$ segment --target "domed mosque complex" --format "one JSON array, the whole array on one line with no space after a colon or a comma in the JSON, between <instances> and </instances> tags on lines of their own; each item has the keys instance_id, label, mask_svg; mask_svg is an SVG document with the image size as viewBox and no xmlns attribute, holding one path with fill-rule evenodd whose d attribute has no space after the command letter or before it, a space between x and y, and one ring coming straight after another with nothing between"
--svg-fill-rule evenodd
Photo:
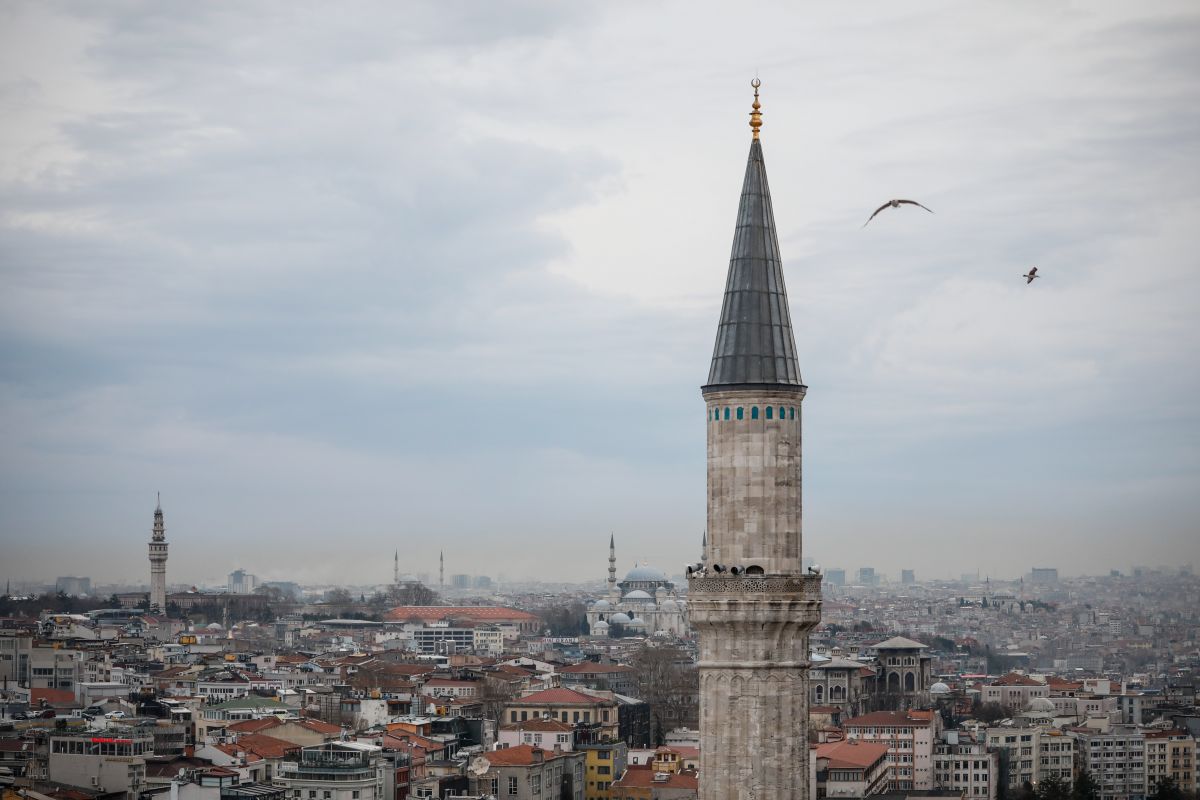
<instances>
[{"instance_id":1,"label":"domed mosque complex","mask_svg":"<svg viewBox=\"0 0 1200 800\"><path fill-rule=\"evenodd\" d=\"M610 636L611 626L618 625L633 634L651 635L661 633L682 637L687 634L688 628L686 602L676 596L675 586L661 570L647 565L634 566L619 583L616 576L615 539L610 537L608 596L596 601L587 608L587 619L592 636Z\"/></svg>"}]
</instances>

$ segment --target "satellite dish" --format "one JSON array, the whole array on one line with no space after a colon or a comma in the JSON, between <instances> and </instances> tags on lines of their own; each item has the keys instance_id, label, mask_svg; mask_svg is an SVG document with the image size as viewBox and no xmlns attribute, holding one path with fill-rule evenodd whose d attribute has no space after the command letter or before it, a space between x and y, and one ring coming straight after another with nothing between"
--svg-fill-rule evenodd
<instances>
[{"instance_id":1,"label":"satellite dish","mask_svg":"<svg viewBox=\"0 0 1200 800\"><path fill-rule=\"evenodd\" d=\"M471 764L470 771L477 776L482 776L487 773L491 766L489 761L484 756L477 757Z\"/></svg>"}]
</instances>

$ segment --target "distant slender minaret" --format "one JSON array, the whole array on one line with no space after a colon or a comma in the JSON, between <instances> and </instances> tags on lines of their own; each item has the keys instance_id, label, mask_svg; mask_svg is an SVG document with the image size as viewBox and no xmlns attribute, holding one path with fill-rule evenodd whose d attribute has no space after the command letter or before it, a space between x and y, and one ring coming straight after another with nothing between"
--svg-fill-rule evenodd
<instances>
[{"instance_id":1,"label":"distant slender minaret","mask_svg":"<svg viewBox=\"0 0 1200 800\"><path fill-rule=\"evenodd\" d=\"M609 576L607 580L608 586L608 595L609 602L614 603L619 601L619 592L617 587L615 545L615 535L610 533L610 542L609 565L608 570Z\"/></svg>"},{"instance_id":2,"label":"distant slender minaret","mask_svg":"<svg viewBox=\"0 0 1200 800\"><path fill-rule=\"evenodd\" d=\"M444 551L439 551L439 592L444 594Z\"/></svg>"},{"instance_id":3,"label":"distant slender minaret","mask_svg":"<svg viewBox=\"0 0 1200 800\"><path fill-rule=\"evenodd\" d=\"M707 529L705 529L702 534L702 544L701 563L707 563Z\"/></svg>"},{"instance_id":4,"label":"distant slender minaret","mask_svg":"<svg viewBox=\"0 0 1200 800\"><path fill-rule=\"evenodd\" d=\"M399 566L398 551L396 549L394 559L394 585L398 586L400 582L400 575Z\"/></svg>"},{"instance_id":5,"label":"distant slender minaret","mask_svg":"<svg viewBox=\"0 0 1200 800\"><path fill-rule=\"evenodd\" d=\"M689 614L699 637L701 800L811 800L816 794L809 781L808 708L809 633L820 620L821 578L802 569L801 526L801 404L807 389L801 381L759 131L762 121L756 78L750 125L753 132L738 212L722 310L708 379L702 390L707 412L708 567L689 577Z\"/></svg>"},{"instance_id":6,"label":"distant slender minaret","mask_svg":"<svg viewBox=\"0 0 1200 800\"><path fill-rule=\"evenodd\" d=\"M163 512L161 508L161 499L159 495L155 511L151 542L149 544L149 555L151 575L150 586L150 607L149 611L161 613L166 610L166 584L165 580L166 564L168 556L168 545L165 539L165 530Z\"/></svg>"}]
</instances>

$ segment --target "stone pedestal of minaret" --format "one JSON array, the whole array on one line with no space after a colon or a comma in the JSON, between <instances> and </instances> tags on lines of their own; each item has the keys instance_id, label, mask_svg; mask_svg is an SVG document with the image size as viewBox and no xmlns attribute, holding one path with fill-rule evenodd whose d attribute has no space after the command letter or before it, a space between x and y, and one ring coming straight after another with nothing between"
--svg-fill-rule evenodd
<instances>
[{"instance_id":1,"label":"stone pedestal of minaret","mask_svg":"<svg viewBox=\"0 0 1200 800\"><path fill-rule=\"evenodd\" d=\"M808 705L809 633L820 621L820 576L803 574L801 558L801 403L807 391L800 378L772 208L758 132L761 120L756 86L751 125L754 132L738 214L723 307L709 379L703 390L707 411L708 535L704 569L689 578L690 619L699 636L701 762L700 793L702 800L809 800L813 791L809 784Z\"/></svg>"}]
</instances>

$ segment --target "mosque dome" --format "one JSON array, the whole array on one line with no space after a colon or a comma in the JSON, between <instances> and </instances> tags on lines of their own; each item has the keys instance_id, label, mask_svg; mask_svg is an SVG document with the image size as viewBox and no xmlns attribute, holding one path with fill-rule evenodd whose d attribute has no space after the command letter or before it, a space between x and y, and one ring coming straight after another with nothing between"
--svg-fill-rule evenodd
<instances>
[{"instance_id":1,"label":"mosque dome","mask_svg":"<svg viewBox=\"0 0 1200 800\"><path fill-rule=\"evenodd\" d=\"M680 607L678 603L673 598L669 598L660 605L660 609L663 611L672 611L670 612L678 611Z\"/></svg>"},{"instance_id":2,"label":"mosque dome","mask_svg":"<svg viewBox=\"0 0 1200 800\"><path fill-rule=\"evenodd\" d=\"M929 692L933 695L941 695L950 693L951 691L950 687L945 683L940 681L934 683L930 688Z\"/></svg>"},{"instance_id":3,"label":"mosque dome","mask_svg":"<svg viewBox=\"0 0 1200 800\"><path fill-rule=\"evenodd\" d=\"M1056 710L1054 704L1050 699L1043 697L1034 697L1029 703L1026 709L1027 713L1038 714L1053 714Z\"/></svg>"},{"instance_id":4,"label":"mosque dome","mask_svg":"<svg viewBox=\"0 0 1200 800\"><path fill-rule=\"evenodd\" d=\"M591 605L591 609L597 611L610 609L613 605L606 599L601 599L596 601Z\"/></svg>"},{"instance_id":5,"label":"mosque dome","mask_svg":"<svg viewBox=\"0 0 1200 800\"><path fill-rule=\"evenodd\" d=\"M630 617L622 612L618 612L610 617L609 622L619 624L626 625L630 624L631 620Z\"/></svg>"},{"instance_id":6,"label":"mosque dome","mask_svg":"<svg viewBox=\"0 0 1200 800\"><path fill-rule=\"evenodd\" d=\"M598 620L592 627L593 631L598 632L603 632L608 631L609 627L608 623L603 620Z\"/></svg>"},{"instance_id":7,"label":"mosque dome","mask_svg":"<svg viewBox=\"0 0 1200 800\"><path fill-rule=\"evenodd\" d=\"M623 596L622 600L648 601L652 601L653 599L650 594L642 590L634 590Z\"/></svg>"},{"instance_id":8,"label":"mosque dome","mask_svg":"<svg viewBox=\"0 0 1200 800\"><path fill-rule=\"evenodd\" d=\"M642 618L638 617L634 617L629 623L631 627L646 627L646 622Z\"/></svg>"},{"instance_id":9,"label":"mosque dome","mask_svg":"<svg viewBox=\"0 0 1200 800\"><path fill-rule=\"evenodd\" d=\"M625 576L624 580L627 582L639 582L668 581L667 577L661 570L647 565L633 567Z\"/></svg>"}]
</instances>

